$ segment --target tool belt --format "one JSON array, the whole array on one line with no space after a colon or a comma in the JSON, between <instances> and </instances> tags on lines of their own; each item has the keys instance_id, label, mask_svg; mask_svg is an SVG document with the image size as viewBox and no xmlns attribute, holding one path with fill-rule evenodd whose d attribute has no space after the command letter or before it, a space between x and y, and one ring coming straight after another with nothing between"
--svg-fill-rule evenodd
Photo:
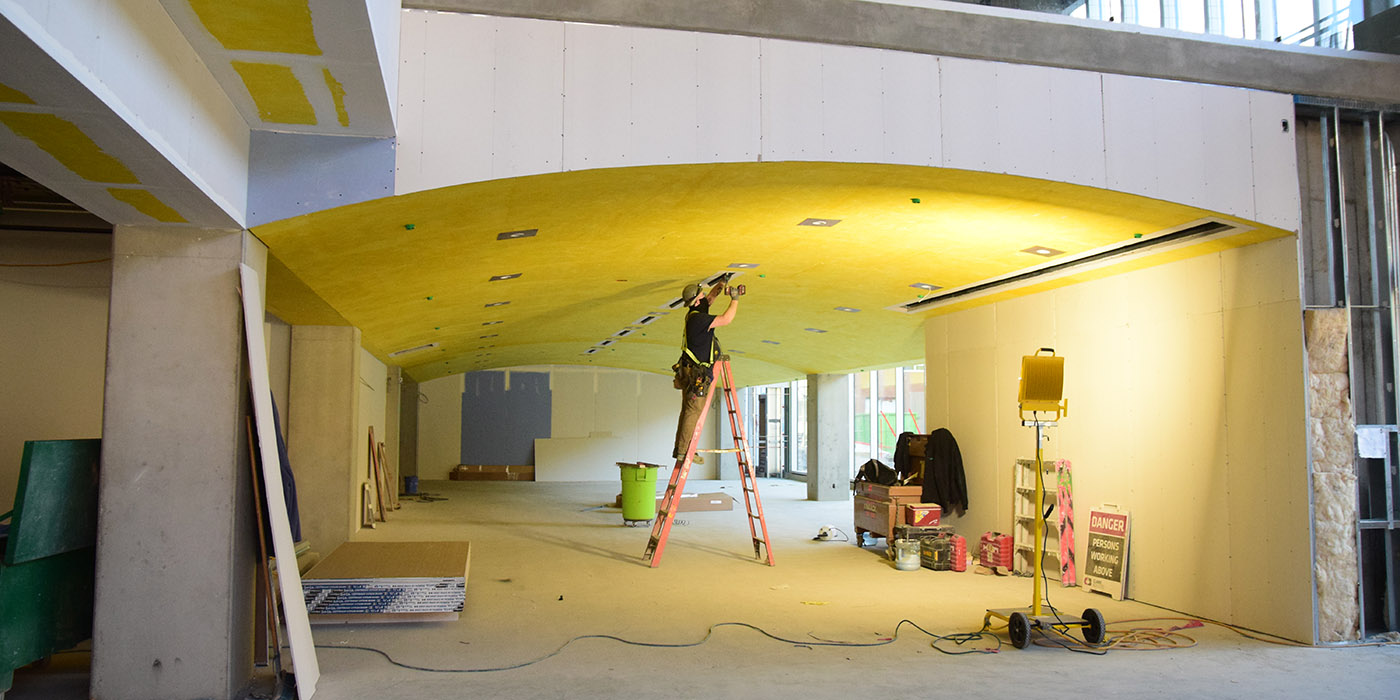
<instances>
[{"instance_id":1,"label":"tool belt","mask_svg":"<svg viewBox=\"0 0 1400 700\"><path fill-rule=\"evenodd\" d=\"M713 380L713 367L711 363L698 363L694 361L687 355L682 355L676 364L672 368L674 376L673 384L675 388L701 397L705 396Z\"/></svg>"}]
</instances>

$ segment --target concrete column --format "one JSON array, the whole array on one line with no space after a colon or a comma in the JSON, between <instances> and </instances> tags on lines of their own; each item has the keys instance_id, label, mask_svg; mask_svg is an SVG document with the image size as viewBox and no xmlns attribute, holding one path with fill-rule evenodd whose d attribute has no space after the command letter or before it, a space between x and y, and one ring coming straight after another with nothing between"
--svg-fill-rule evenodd
<instances>
[{"instance_id":1,"label":"concrete column","mask_svg":"<svg viewBox=\"0 0 1400 700\"><path fill-rule=\"evenodd\" d=\"M849 382L846 375L808 375L807 406L808 441L807 446L807 480L808 500L821 501L848 499L850 495L849 484L851 470L850 443L849 438L852 418Z\"/></svg>"},{"instance_id":2,"label":"concrete column","mask_svg":"<svg viewBox=\"0 0 1400 700\"><path fill-rule=\"evenodd\" d=\"M387 386L385 400L385 423L383 440L385 447L385 464L395 488L402 492L403 486L399 455L401 424L400 412L402 407L401 392L403 377L402 368L390 366L387 370Z\"/></svg>"},{"instance_id":3,"label":"concrete column","mask_svg":"<svg viewBox=\"0 0 1400 700\"><path fill-rule=\"evenodd\" d=\"M360 330L349 326L292 326L288 429L288 453L297 484L303 539L325 556L359 530L361 517L360 498L361 485L370 481L367 473L357 473L357 450L368 450L367 436L358 434L359 395Z\"/></svg>"},{"instance_id":4,"label":"concrete column","mask_svg":"<svg viewBox=\"0 0 1400 700\"><path fill-rule=\"evenodd\" d=\"M105 700L154 700L239 696L251 678L253 588L256 536L245 425L248 389L237 268L251 245L250 263L263 259L261 244L243 232L118 226L114 234L104 409L91 696Z\"/></svg>"},{"instance_id":5,"label":"concrete column","mask_svg":"<svg viewBox=\"0 0 1400 700\"><path fill-rule=\"evenodd\" d=\"M401 476L418 476L418 411L420 403L420 393L418 383L403 375L400 390L398 465Z\"/></svg>"}]
</instances>

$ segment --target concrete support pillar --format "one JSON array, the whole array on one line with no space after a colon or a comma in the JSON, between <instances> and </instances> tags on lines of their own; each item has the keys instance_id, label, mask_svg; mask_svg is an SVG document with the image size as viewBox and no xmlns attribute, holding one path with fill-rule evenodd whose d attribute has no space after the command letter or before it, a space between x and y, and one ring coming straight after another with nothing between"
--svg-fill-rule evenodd
<instances>
[{"instance_id":1,"label":"concrete support pillar","mask_svg":"<svg viewBox=\"0 0 1400 700\"><path fill-rule=\"evenodd\" d=\"M150 700L239 697L251 678L252 634L256 535L245 423L248 390L239 287L238 263L264 264L266 251L252 236L242 232L117 226L114 236L104 407L91 695L102 700Z\"/></svg>"},{"instance_id":2,"label":"concrete support pillar","mask_svg":"<svg viewBox=\"0 0 1400 700\"><path fill-rule=\"evenodd\" d=\"M399 392L400 406L398 417L399 440L398 455L400 476L418 476L418 411L420 403L419 384L405 375L401 375L402 381Z\"/></svg>"},{"instance_id":3,"label":"concrete support pillar","mask_svg":"<svg viewBox=\"0 0 1400 700\"><path fill-rule=\"evenodd\" d=\"M356 473L358 451L368 452L368 436L358 434L361 331L351 326L292 326L291 361L288 418L288 453L297 484L303 539L324 556L349 539L361 526L361 485L370 481L367 473Z\"/></svg>"},{"instance_id":4,"label":"concrete support pillar","mask_svg":"<svg viewBox=\"0 0 1400 700\"><path fill-rule=\"evenodd\" d=\"M402 406L401 391L403 376L402 368L390 366L387 370L387 384L384 415L385 428L383 437L375 436L385 444L385 466L393 481L394 487L402 491L403 485L399 454L401 423L400 415Z\"/></svg>"},{"instance_id":5,"label":"concrete support pillar","mask_svg":"<svg viewBox=\"0 0 1400 700\"><path fill-rule=\"evenodd\" d=\"M850 434L852 417L851 396L847 375L807 375L807 478L808 500L823 501L848 499L850 494L851 454Z\"/></svg>"}]
</instances>

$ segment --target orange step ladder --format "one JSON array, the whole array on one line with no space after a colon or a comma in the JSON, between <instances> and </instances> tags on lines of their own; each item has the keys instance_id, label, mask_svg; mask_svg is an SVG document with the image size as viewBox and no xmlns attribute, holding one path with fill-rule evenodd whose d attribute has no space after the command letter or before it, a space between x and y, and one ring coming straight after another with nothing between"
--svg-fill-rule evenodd
<instances>
[{"instance_id":1,"label":"orange step ladder","mask_svg":"<svg viewBox=\"0 0 1400 700\"><path fill-rule=\"evenodd\" d=\"M734 452L738 462L751 536L756 558L762 559L766 556L767 565L774 566L768 532L757 487L755 475L749 457L744 425L738 408L732 371L728 356L722 356L714 365L715 378L723 391L732 434L736 442L735 447L715 452ZM677 461L660 507L644 557L653 569L659 565L697 449L697 443L707 419L710 404L714 403L712 395L704 404L684 458Z\"/></svg>"}]
</instances>

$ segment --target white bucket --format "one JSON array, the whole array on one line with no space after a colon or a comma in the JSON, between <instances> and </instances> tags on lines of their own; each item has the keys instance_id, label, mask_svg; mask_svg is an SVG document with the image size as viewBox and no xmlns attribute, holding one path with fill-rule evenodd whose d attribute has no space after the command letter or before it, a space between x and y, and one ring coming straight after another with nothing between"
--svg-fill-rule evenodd
<instances>
[{"instance_id":1,"label":"white bucket","mask_svg":"<svg viewBox=\"0 0 1400 700\"><path fill-rule=\"evenodd\" d=\"M921 566L920 557L920 542L916 539L898 539L894 541L895 563L895 568L904 571L918 570Z\"/></svg>"}]
</instances>

